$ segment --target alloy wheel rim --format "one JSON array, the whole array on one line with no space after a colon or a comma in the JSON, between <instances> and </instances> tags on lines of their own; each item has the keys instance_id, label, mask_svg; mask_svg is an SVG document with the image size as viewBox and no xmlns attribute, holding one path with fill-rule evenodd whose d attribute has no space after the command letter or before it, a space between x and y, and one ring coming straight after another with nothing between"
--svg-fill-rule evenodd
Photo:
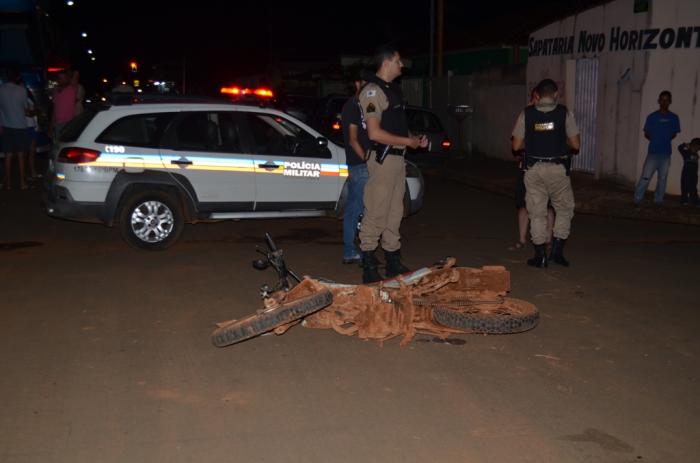
<instances>
[{"instance_id":1,"label":"alloy wheel rim","mask_svg":"<svg viewBox=\"0 0 700 463\"><path fill-rule=\"evenodd\" d=\"M141 203L132 211L131 218L131 228L136 237L145 242L150 243L157 243L167 239L172 232L175 220L172 212L168 206L159 201L152 200Z\"/></svg>"}]
</instances>

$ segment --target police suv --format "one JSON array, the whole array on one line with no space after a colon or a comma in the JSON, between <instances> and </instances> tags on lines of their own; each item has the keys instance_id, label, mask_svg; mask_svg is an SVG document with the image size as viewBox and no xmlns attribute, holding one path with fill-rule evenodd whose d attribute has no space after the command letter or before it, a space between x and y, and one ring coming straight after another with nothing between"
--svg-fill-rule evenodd
<instances>
[{"instance_id":1,"label":"police suv","mask_svg":"<svg viewBox=\"0 0 700 463\"><path fill-rule=\"evenodd\" d=\"M164 249L174 244L182 234L184 224L207 220L257 218L308 217L341 214L347 190L347 168L344 149L329 141L313 129L288 114L270 108L207 100L160 100L89 107L63 130L60 142L52 150L45 190L47 213L60 218L118 225L122 236L131 246L152 250ZM406 162L405 214L415 213L422 205L424 184L420 172L413 164Z\"/></svg>"}]
</instances>

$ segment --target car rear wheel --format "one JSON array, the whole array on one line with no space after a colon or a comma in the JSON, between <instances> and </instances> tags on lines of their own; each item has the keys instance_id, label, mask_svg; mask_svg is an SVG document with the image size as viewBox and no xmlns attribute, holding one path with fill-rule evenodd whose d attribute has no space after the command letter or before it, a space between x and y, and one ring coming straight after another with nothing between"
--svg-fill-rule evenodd
<instances>
[{"instance_id":1,"label":"car rear wheel","mask_svg":"<svg viewBox=\"0 0 700 463\"><path fill-rule=\"evenodd\" d=\"M184 224L182 209L178 200L168 192L156 190L151 190L134 194L125 201L120 212L119 226L121 235L126 242L135 248L147 250L163 250L173 245L179 238L182 232Z\"/></svg>"}]
</instances>

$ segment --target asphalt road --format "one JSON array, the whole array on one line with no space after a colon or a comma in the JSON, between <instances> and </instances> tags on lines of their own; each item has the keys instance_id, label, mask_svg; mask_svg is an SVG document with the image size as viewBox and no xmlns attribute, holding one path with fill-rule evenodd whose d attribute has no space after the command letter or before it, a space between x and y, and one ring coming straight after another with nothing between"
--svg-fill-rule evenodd
<instances>
[{"instance_id":1,"label":"asphalt road","mask_svg":"<svg viewBox=\"0 0 700 463\"><path fill-rule=\"evenodd\" d=\"M334 219L226 222L188 226L181 242L167 252L149 253L129 249L114 228L49 219L38 206L38 192L0 191L0 398L0 462L195 462L212 461L303 462L692 462L700 455L699 328L700 228L578 216L567 249L572 268L530 269L523 263L531 251L508 249L516 240L513 200L430 178L424 210L403 222L405 263L415 268L452 254L463 266L506 265L512 273L512 296L534 302L541 311L541 324L529 333L501 336L464 335L460 346L419 338L402 349L395 340L380 344L298 326L282 336L266 336L218 350L208 340L215 322L240 317L258 308L258 286L273 279L272 273L253 271L254 246L268 230L286 251L290 265L296 271L359 284L359 267L341 265L341 223Z\"/></svg>"}]
</instances>

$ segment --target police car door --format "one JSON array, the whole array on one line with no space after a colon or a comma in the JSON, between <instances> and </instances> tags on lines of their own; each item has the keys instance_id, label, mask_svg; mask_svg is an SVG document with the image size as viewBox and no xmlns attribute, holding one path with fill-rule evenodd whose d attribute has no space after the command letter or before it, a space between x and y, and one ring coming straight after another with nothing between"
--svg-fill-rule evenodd
<instances>
[{"instance_id":1,"label":"police car door","mask_svg":"<svg viewBox=\"0 0 700 463\"><path fill-rule=\"evenodd\" d=\"M199 211L206 213L251 211L253 209L255 190L255 178L252 155L244 154L240 142L240 114L234 111L183 111L166 136L161 152L163 163L170 173L189 190L195 193Z\"/></svg>"},{"instance_id":2,"label":"police car door","mask_svg":"<svg viewBox=\"0 0 700 463\"><path fill-rule=\"evenodd\" d=\"M276 211L314 209L333 209L339 196L340 186L340 172L337 156L326 144L325 140L321 139L290 119L277 114L258 112L247 112L248 133L255 154L256 188L256 211Z\"/></svg>"}]
</instances>

